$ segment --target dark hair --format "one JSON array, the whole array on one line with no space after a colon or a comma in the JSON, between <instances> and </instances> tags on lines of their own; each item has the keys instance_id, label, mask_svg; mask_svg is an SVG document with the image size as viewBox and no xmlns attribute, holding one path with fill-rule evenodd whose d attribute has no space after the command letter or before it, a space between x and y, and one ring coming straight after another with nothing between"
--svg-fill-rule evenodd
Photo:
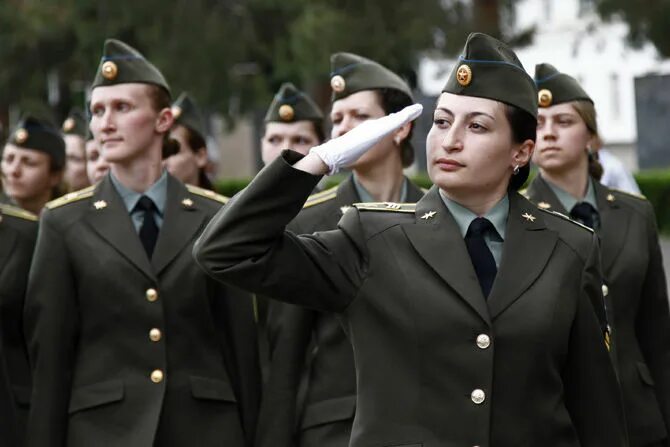
<instances>
[{"instance_id":1,"label":"dark hair","mask_svg":"<svg viewBox=\"0 0 670 447\"><path fill-rule=\"evenodd\" d=\"M382 108L387 115L391 113L397 112L414 103L411 97L405 93L395 89L386 88L382 89L376 89L379 95L380 103ZM414 128L414 124L412 122L408 135L401 143L401 159L403 167L409 167L414 161L415 154L414 149L411 144L411 140Z\"/></svg>"},{"instance_id":2,"label":"dark hair","mask_svg":"<svg viewBox=\"0 0 670 447\"><path fill-rule=\"evenodd\" d=\"M512 133L512 142L516 144L521 144L528 140L536 141L537 129L537 118L526 111L518 107L506 104L505 107L505 114L510 126ZM520 168L518 173L511 178L508 188L509 190L516 191L520 189L526 181L529 175L530 169L530 162L524 166Z\"/></svg>"},{"instance_id":3,"label":"dark hair","mask_svg":"<svg viewBox=\"0 0 670 447\"><path fill-rule=\"evenodd\" d=\"M158 112L166 108L171 108L171 97L169 92L164 88L157 85L147 84L148 88L148 93L153 109ZM162 150L162 158L164 159L179 152L179 142L169 136L169 131L164 134Z\"/></svg>"},{"instance_id":4,"label":"dark hair","mask_svg":"<svg viewBox=\"0 0 670 447\"><path fill-rule=\"evenodd\" d=\"M187 142L192 152L196 153L200 150L206 150L206 142L203 136L189 127L184 125L180 125L185 129ZM212 183L206 174L204 168L200 168L198 174L198 186L207 189L213 189L213 185Z\"/></svg>"}]
</instances>

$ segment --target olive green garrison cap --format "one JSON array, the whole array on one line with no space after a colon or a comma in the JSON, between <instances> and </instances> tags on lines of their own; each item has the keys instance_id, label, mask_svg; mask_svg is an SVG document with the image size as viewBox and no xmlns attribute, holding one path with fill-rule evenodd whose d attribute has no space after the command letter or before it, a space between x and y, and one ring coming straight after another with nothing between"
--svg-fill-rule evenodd
<instances>
[{"instance_id":1,"label":"olive green garrison cap","mask_svg":"<svg viewBox=\"0 0 670 447\"><path fill-rule=\"evenodd\" d=\"M202 115L195 101L187 92L183 92L173 104L172 107L172 112L175 120L175 124L183 125L192 131L198 134L204 139L206 138L206 134Z\"/></svg>"},{"instance_id":2,"label":"olive green garrison cap","mask_svg":"<svg viewBox=\"0 0 670 447\"><path fill-rule=\"evenodd\" d=\"M537 117L537 90L534 82L510 47L506 44L492 37L482 33L472 33L468 37L461 55L454 68L448 78L443 92L466 96L480 97L494 100L517 107L529 113L533 116Z\"/></svg>"},{"instance_id":3,"label":"olive green garrison cap","mask_svg":"<svg viewBox=\"0 0 670 447\"><path fill-rule=\"evenodd\" d=\"M320 124L323 120L323 113L313 100L305 93L296 88L292 83L283 83L275 96L264 118L264 122L283 122L287 123L299 121L312 121Z\"/></svg>"},{"instance_id":4,"label":"olive green garrison cap","mask_svg":"<svg viewBox=\"0 0 670 447\"><path fill-rule=\"evenodd\" d=\"M103 53L92 87L93 89L100 86L107 86L128 83L143 83L156 85L163 88L169 93L170 89L166 80L160 71L138 51L125 43L115 39L107 39L104 44Z\"/></svg>"},{"instance_id":5,"label":"olive green garrison cap","mask_svg":"<svg viewBox=\"0 0 670 447\"><path fill-rule=\"evenodd\" d=\"M46 153L52 157L55 166L64 166L65 162L65 143L58 129L47 121L30 115L25 115L17 124L14 130L8 139L8 143L20 147L40 151Z\"/></svg>"},{"instance_id":6,"label":"olive green garrison cap","mask_svg":"<svg viewBox=\"0 0 670 447\"><path fill-rule=\"evenodd\" d=\"M331 74L332 102L339 100L359 91L381 89L394 89L404 93L412 99L411 90L407 82L395 73L377 62L351 53L340 52L331 55Z\"/></svg>"},{"instance_id":7,"label":"olive green garrison cap","mask_svg":"<svg viewBox=\"0 0 670 447\"><path fill-rule=\"evenodd\" d=\"M559 72L555 67L547 63L542 63L535 66L535 80L538 90L538 103L539 107L547 107L563 103L580 100L585 100L593 103L592 99L588 95L574 78L564 73Z\"/></svg>"}]
</instances>

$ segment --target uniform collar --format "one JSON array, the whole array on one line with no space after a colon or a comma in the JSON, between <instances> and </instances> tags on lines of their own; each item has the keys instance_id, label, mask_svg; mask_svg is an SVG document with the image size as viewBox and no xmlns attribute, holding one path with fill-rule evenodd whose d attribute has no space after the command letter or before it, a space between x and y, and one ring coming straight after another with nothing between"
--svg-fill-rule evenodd
<instances>
[{"instance_id":1,"label":"uniform collar","mask_svg":"<svg viewBox=\"0 0 670 447\"><path fill-rule=\"evenodd\" d=\"M132 213L137 203L142 196L145 195L153 201L160 215L163 216L166 202L167 192L167 171L163 170L160 178L146 191L142 194L134 191L126 187L110 172L110 177L113 185L123 201L126 208L129 213Z\"/></svg>"},{"instance_id":2,"label":"uniform collar","mask_svg":"<svg viewBox=\"0 0 670 447\"><path fill-rule=\"evenodd\" d=\"M479 216L460 204L446 197L441 190L439 192L440 196L452 215L458 226L462 236L464 238L472 221ZM505 240L505 232L507 224L507 220L509 213L509 199L506 193L501 200L483 216L491 222L501 239Z\"/></svg>"},{"instance_id":3,"label":"uniform collar","mask_svg":"<svg viewBox=\"0 0 670 447\"><path fill-rule=\"evenodd\" d=\"M545 181L549 187L554 193L563 207L569 212L577 203L584 202L590 204L597 211L598 209L596 195L593 180L589 176L586 193L583 198L576 198L566 191L545 178Z\"/></svg>"}]
</instances>

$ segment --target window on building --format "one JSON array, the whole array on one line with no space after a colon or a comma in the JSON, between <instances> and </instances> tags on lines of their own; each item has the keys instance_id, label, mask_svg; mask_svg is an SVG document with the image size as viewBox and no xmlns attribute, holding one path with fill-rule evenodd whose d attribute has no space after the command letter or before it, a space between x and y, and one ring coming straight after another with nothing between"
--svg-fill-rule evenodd
<instances>
[{"instance_id":1,"label":"window on building","mask_svg":"<svg viewBox=\"0 0 670 447\"><path fill-rule=\"evenodd\" d=\"M579 0L579 3L578 8L579 6L578 13L579 17L581 17L586 14L590 12L592 9L594 2L593 0Z\"/></svg>"},{"instance_id":2,"label":"window on building","mask_svg":"<svg viewBox=\"0 0 670 447\"><path fill-rule=\"evenodd\" d=\"M553 0L543 0L544 19L549 22L552 18L552 6Z\"/></svg>"},{"instance_id":3,"label":"window on building","mask_svg":"<svg viewBox=\"0 0 670 447\"><path fill-rule=\"evenodd\" d=\"M615 119L619 119L621 112L621 108L619 80L619 75L616 73L612 73L610 76L610 88L612 101L611 106L612 114Z\"/></svg>"}]
</instances>

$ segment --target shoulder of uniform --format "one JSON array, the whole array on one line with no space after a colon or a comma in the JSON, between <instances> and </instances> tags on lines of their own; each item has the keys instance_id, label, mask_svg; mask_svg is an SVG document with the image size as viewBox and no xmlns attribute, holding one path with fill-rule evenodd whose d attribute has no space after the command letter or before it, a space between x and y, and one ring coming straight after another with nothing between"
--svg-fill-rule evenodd
<instances>
[{"instance_id":1,"label":"shoulder of uniform","mask_svg":"<svg viewBox=\"0 0 670 447\"><path fill-rule=\"evenodd\" d=\"M325 190L311 195L310 195L303 206L303 208L308 208L321 203L334 199L337 195L337 186Z\"/></svg>"},{"instance_id":2,"label":"shoulder of uniform","mask_svg":"<svg viewBox=\"0 0 670 447\"><path fill-rule=\"evenodd\" d=\"M64 205L82 200L91 197L94 193L95 185L83 189L66 194L47 203L45 206L48 209L52 209L60 207Z\"/></svg>"},{"instance_id":3,"label":"shoulder of uniform","mask_svg":"<svg viewBox=\"0 0 670 447\"><path fill-rule=\"evenodd\" d=\"M529 198L528 188L525 188L520 190L517 192L526 198L526 199L530 199Z\"/></svg>"},{"instance_id":4,"label":"shoulder of uniform","mask_svg":"<svg viewBox=\"0 0 670 447\"><path fill-rule=\"evenodd\" d=\"M631 192L618 189L614 188L608 188L612 191L618 195L622 195L627 197L631 197L640 200L645 201L648 199L644 195Z\"/></svg>"},{"instance_id":5,"label":"shoulder of uniform","mask_svg":"<svg viewBox=\"0 0 670 447\"><path fill-rule=\"evenodd\" d=\"M568 216L566 215L552 210L540 208L538 206L538 210L551 215L556 216L563 220L569 222L574 225L582 228L585 229L591 233L595 233L593 229L576 221L572 219Z\"/></svg>"},{"instance_id":6,"label":"shoulder of uniform","mask_svg":"<svg viewBox=\"0 0 670 447\"><path fill-rule=\"evenodd\" d=\"M186 184L185 186L190 193L210 199L218 202L224 204L228 202L229 198L213 191L195 186L194 185Z\"/></svg>"},{"instance_id":7,"label":"shoulder of uniform","mask_svg":"<svg viewBox=\"0 0 670 447\"><path fill-rule=\"evenodd\" d=\"M385 212L408 213L415 213L416 207L416 203L406 203L384 202L370 202L366 203L356 203L352 205L360 211L374 211Z\"/></svg>"},{"instance_id":8,"label":"shoulder of uniform","mask_svg":"<svg viewBox=\"0 0 670 447\"><path fill-rule=\"evenodd\" d=\"M429 189L421 187L420 190L425 194L427 194L429 191Z\"/></svg>"},{"instance_id":9,"label":"shoulder of uniform","mask_svg":"<svg viewBox=\"0 0 670 447\"><path fill-rule=\"evenodd\" d=\"M0 203L0 210L1 214L10 216L25 220L32 221L38 221L38 216L28 211L12 205Z\"/></svg>"}]
</instances>

